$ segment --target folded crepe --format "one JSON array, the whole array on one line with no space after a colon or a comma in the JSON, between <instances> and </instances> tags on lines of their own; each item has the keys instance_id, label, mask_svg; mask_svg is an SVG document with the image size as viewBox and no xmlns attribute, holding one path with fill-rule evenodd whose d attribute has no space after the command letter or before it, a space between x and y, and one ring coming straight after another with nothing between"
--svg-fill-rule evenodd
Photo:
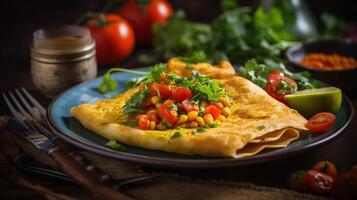
<instances>
[{"instance_id":1,"label":"folded crepe","mask_svg":"<svg viewBox=\"0 0 357 200\"><path fill-rule=\"evenodd\" d=\"M232 98L231 113L219 127L207 129L201 133L192 134L192 129L186 128L179 129L181 136L173 139L171 137L179 130L175 129L170 129L161 131L157 130L142 130L138 128L123 125L122 122L128 121L128 116L123 112L123 107L133 94L140 90L144 86L138 86L128 90L110 99L101 100L93 104L82 104L71 109L72 115L86 128L96 133L109 140L115 140L127 144L153 150L159 150L188 155L197 155L213 157L231 157L235 158L254 155L266 148L272 148L285 147L291 142L299 137L298 130L305 129L306 119L295 110L291 109L268 95L264 90L250 81L242 77L235 75L234 69L229 62L222 62L215 66L205 63L191 64L191 68L187 68L187 64L177 59L171 59L168 63L168 71L176 71L176 74L183 76L190 74L194 70L209 77L218 81L223 84L228 94Z\"/></svg>"}]
</instances>

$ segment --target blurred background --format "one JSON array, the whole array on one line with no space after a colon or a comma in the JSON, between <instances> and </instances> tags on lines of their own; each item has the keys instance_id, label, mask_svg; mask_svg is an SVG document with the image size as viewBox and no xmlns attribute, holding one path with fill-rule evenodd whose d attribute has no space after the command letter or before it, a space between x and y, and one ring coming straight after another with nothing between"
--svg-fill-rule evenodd
<instances>
[{"instance_id":1,"label":"blurred background","mask_svg":"<svg viewBox=\"0 0 357 200\"><path fill-rule=\"evenodd\" d=\"M14 81L15 87L17 83L13 79L19 71L29 71L30 67L30 48L32 41L32 33L37 29L53 25L62 24L71 24L83 14L88 11L99 11L106 3L106 1L98 0L39 0L3 0L0 4L1 26L0 39L1 45L0 56L1 60L0 73L2 81ZM213 0L169 0L175 11L181 9L185 11L187 19L202 22L210 22L222 12L221 6L221 1ZM323 12L328 12L348 22L353 22L357 21L356 9L357 7L357 1L325 0L310 0L306 2L312 13L316 18L320 17ZM252 5L254 1L246 0L242 1L238 0L240 6ZM116 10L115 6L112 10ZM269 4L269 1L264 2ZM13 80L6 80L9 78Z\"/></svg>"}]
</instances>

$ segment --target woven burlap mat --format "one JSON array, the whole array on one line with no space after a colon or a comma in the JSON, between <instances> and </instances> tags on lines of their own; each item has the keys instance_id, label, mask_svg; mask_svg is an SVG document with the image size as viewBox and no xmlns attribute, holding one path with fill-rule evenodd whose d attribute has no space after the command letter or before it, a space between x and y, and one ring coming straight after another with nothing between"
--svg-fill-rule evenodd
<instances>
[{"instance_id":1,"label":"woven burlap mat","mask_svg":"<svg viewBox=\"0 0 357 200\"><path fill-rule=\"evenodd\" d=\"M176 200L204 199L207 200L226 200L241 199L239 200L253 199L257 200L264 199L284 200L287 199L291 200L300 199L327 199L322 197L308 194L304 194L285 189L260 186L250 183L235 182L219 180L212 180L194 179L176 174L161 173L160 170L150 170L150 174L153 171L159 175L154 181L136 186L132 186L121 189L126 193L138 199L147 200L165 199ZM117 179L139 175L149 174L139 166L127 163L86 152L81 152L84 157L94 164L104 172L112 176L113 179ZM56 164L44 153L39 151L26 141L17 137L17 141L24 150L42 163L50 165Z\"/></svg>"}]
</instances>

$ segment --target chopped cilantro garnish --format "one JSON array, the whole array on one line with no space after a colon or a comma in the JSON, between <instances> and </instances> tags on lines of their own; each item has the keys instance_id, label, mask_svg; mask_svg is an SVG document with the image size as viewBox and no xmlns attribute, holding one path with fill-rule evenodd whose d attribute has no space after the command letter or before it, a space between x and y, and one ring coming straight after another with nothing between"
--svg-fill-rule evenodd
<instances>
[{"instance_id":1,"label":"chopped cilantro garnish","mask_svg":"<svg viewBox=\"0 0 357 200\"><path fill-rule=\"evenodd\" d=\"M211 128L215 128L219 126L219 123L217 122L212 122L210 125Z\"/></svg>"},{"instance_id":2,"label":"chopped cilantro garnish","mask_svg":"<svg viewBox=\"0 0 357 200\"><path fill-rule=\"evenodd\" d=\"M259 130L262 130L266 128L265 125L259 125L255 127Z\"/></svg>"},{"instance_id":3,"label":"chopped cilantro garnish","mask_svg":"<svg viewBox=\"0 0 357 200\"><path fill-rule=\"evenodd\" d=\"M196 131L197 133L201 133L205 131L205 129L201 127L197 128Z\"/></svg>"},{"instance_id":4,"label":"chopped cilantro garnish","mask_svg":"<svg viewBox=\"0 0 357 200\"><path fill-rule=\"evenodd\" d=\"M181 133L179 132L175 132L171 137L171 139L177 138L181 136Z\"/></svg>"},{"instance_id":5,"label":"chopped cilantro garnish","mask_svg":"<svg viewBox=\"0 0 357 200\"><path fill-rule=\"evenodd\" d=\"M134 127L138 125L137 122L138 121L127 121L120 123L127 126L129 126Z\"/></svg>"},{"instance_id":6,"label":"chopped cilantro garnish","mask_svg":"<svg viewBox=\"0 0 357 200\"><path fill-rule=\"evenodd\" d=\"M178 108L176 105L177 104L172 104L168 106L168 109L171 110L176 110L177 112Z\"/></svg>"},{"instance_id":7,"label":"chopped cilantro garnish","mask_svg":"<svg viewBox=\"0 0 357 200\"><path fill-rule=\"evenodd\" d=\"M130 116L132 116L140 112L140 106L148 95L149 95L149 91L146 87L145 89L141 90L136 93L134 93L131 97L126 103L123 107L124 108L124 112Z\"/></svg>"},{"instance_id":8,"label":"chopped cilantro garnish","mask_svg":"<svg viewBox=\"0 0 357 200\"><path fill-rule=\"evenodd\" d=\"M151 67L149 72L146 76L146 78L145 82L148 83L157 82L161 81L161 74L166 71L167 71L167 65L165 64L159 63L161 64L156 64L155 66Z\"/></svg>"},{"instance_id":9,"label":"chopped cilantro garnish","mask_svg":"<svg viewBox=\"0 0 357 200\"><path fill-rule=\"evenodd\" d=\"M111 140L104 145L114 150L119 151L124 151L125 149L125 147L119 143L114 140Z\"/></svg>"}]
</instances>

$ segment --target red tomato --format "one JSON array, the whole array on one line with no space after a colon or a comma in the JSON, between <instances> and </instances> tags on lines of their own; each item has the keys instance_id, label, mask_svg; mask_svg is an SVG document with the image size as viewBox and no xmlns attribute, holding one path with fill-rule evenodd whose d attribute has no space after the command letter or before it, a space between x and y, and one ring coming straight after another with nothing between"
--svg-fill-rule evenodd
<instances>
[{"instance_id":1,"label":"red tomato","mask_svg":"<svg viewBox=\"0 0 357 200\"><path fill-rule=\"evenodd\" d=\"M171 81L166 77L166 73L162 73L160 76L161 80L165 83L170 83Z\"/></svg>"},{"instance_id":2,"label":"red tomato","mask_svg":"<svg viewBox=\"0 0 357 200\"><path fill-rule=\"evenodd\" d=\"M331 176L326 175L314 170L310 170L307 172L306 179L307 183L309 187L310 188L314 191L321 194L325 194L331 191L333 184L333 178L329 177Z\"/></svg>"},{"instance_id":3,"label":"red tomato","mask_svg":"<svg viewBox=\"0 0 357 200\"><path fill-rule=\"evenodd\" d=\"M152 83L150 86L150 92L151 96L157 96L159 92L161 99L166 99L170 97L171 97L172 93L172 92L169 86L166 85L162 83Z\"/></svg>"},{"instance_id":4,"label":"red tomato","mask_svg":"<svg viewBox=\"0 0 357 200\"><path fill-rule=\"evenodd\" d=\"M274 98L279 101L283 103L287 103L286 102L284 98L285 95L290 94L296 91L297 89L297 84L294 80L289 78L289 77L284 76L284 74L278 71L276 72L272 72L268 77L268 83L266 84L264 88L267 93ZM288 86L285 89L284 86Z\"/></svg>"},{"instance_id":5,"label":"red tomato","mask_svg":"<svg viewBox=\"0 0 357 200\"><path fill-rule=\"evenodd\" d=\"M218 118L222 112L219 108L214 105L210 105L206 107L205 110L205 114L210 114L212 115L214 120L218 119Z\"/></svg>"},{"instance_id":6,"label":"red tomato","mask_svg":"<svg viewBox=\"0 0 357 200\"><path fill-rule=\"evenodd\" d=\"M132 28L128 22L124 19L117 15L111 14L106 14L103 22L97 17L92 19L87 22L85 26L90 30L91 34L94 39L96 43L96 54L97 60L99 65L105 65L117 63L121 61L130 55L134 48L135 44L134 32Z\"/></svg>"},{"instance_id":7,"label":"red tomato","mask_svg":"<svg viewBox=\"0 0 357 200\"><path fill-rule=\"evenodd\" d=\"M129 0L120 8L119 13L122 17L128 20L133 27L138 44L143 45L148 45L152 43L153 37L152 29L154 23L159 23L163 24L166 23L167 19L173 14L173 10L171 5L165 0L151 0L148 4L143 7L139 6L136 0Z\"/></svg>"},{"instance_id":8,"label":"red tomato","mask_svg":"<svg viewBox=\"0 0 357 200\"><path fill-rule=\"evenodd\" d=\"M148 114L148 118L151 122L152 121L158 122L160 119L160 117L158 113L157 112L153 112Z\"/></svg>"},{"instance_id":9,"label":"red tomato","mask_svg":"<svg viewBox=\"0 0 357 200\"><path fill-rule=\"evenodd\" d=\"M326 131L332 127L336 119L336 117L333 113L325 112L315 114L312 118L310 118L305 126L307 128L314 132L320 133Z\"/></svg>"},{"instance_id":10,"label":"red tomato","mask_svg":"<svg viewBox=\"0 0 357 200\"><path fill-rule=\"evenodd\" d=\"M337 199L347 199L345 200L353 199L357 199L357 172L353 170L349 171L343 172L339 174L338 175L335 180L332 189L332 196L333 196Z\"/></svg>"},{"instance_id":11,"label":"red tomato","mask_svg":"<svg viewBox=\"0 0 357 200\"><path fill-rule=\"evenodd\" d=\"M140 129L147 130L149 127L150 122L147 118L146 116L140 116L139 118L139 122L138 122Z\"/></svg>"},{"instance_id":12,"label":"red tomato","mask_svg":"<svg viewBox=\"0 0 357 200\"><path fill-rule=\"evenodd\" d=\"M177 110L171 110L169 109L170 105L174 105L172 103L170 104L163 104L160 108L159 106L158 112L161 118L167 122L169 126L171 126L175 125L178 120Z\"/></svg>"},{"instance_id":13,"label":"red tomato","mask_svg":"<svg viewBox=\"0 0 357 200\"><path fill-rule=\"evenodd\" d=\"M299 192L303 192L306 191L308 186L307 185L306 177L307 173L306 171L299 170L292 173L289 178L289 184L292 189Z\"/></svg>"},{"instance_id":14,"label":"red tomato","mask_svg":"<svg viewBox=\"0 0 357 200\"><path fill-rule=\"evenodd\" d=\"M199 109L198 105L192 103L190 100L186 99L187 100L182 101L182 107L187 113L191 111L198 111Z\"/></svg>"},{"instance_id":15,"label":"red tomato","mask_svg":"<svg viewBox=\"0 0 357 200\"><path fill-rule=\"evenodd\" d=\"M172 96L175 101L180 102L181 102L192 97L192 93L190 89L183 87L177 87L172 90Z\"/></svg>"},{"instance_id":16,"label":"red tomato","mask_svg":"<svg viewBox=\"0 0 357 200\"><path fill-rule=\"evenodd\" d=\"M337 170L334 164L328 161L321 161L317 163L312 167L312 170L318 171L324 174L331 176L333 178L335 178L337 174Z\"/></svg>"}]
</instances>

